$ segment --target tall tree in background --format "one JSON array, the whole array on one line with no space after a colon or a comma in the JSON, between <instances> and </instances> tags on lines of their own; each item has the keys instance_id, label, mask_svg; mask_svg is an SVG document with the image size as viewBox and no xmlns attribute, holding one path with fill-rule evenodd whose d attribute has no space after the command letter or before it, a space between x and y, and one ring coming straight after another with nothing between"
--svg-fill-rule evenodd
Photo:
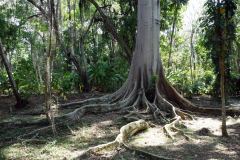
<instances>
[{"instance_id":1,"label":"tall tree in background","mask_svg":"<svg viewBox=\"0 0 240 160\"><path fill-rule=\"evenodd\" d=\"M171 59L172 45L174 32L175 28L175 24L177 20L177 14L179 6L179 4L178 0L175 0L174 4L175 8L174 15L174 20L172 28L172 31L170 39L170 49L169 54L168 65L168 69L170 67L171 63Z\"/></svg>"},{"instance_id":2,"label":"tall tree in background","mask_svg":"<svg viewBox=\"0 0 240 160\"><path fill-rule=\"evenodd\" d=\"M1 37L0 39L0 55L3 62L5 66L8 76L13 92L17 102L16 107L17 108L23 108L26 104L27 103L23 100L22 100L20 95L19 95L17 87L13 77L12 74L11 70L7 61L7 59L4 53L3 47L2 44ZM11 110L10 108L10 112L12 112Z\"/></svg>"},{"instance_id":3,"label":"tall tree in background","mask_svg":"<svg viewBox=\"0 0 240 160\"><path fill-rule=\"evenodd\" d=\"M169 53L168 64L168 68L170 67L172 62L171 63L172 53L172 48L173 44L174 34L176 30L177 21L179 18L179 12L181 8L182 5L186 5L188 1L189 0L174 0L174 1L170 6L169 8L173 10L174 14L173 13L173 18L172 27L170 39L170 48ZM167 4L168 6L167 2L165 5Z\"/></svg>"},{"instance_id":4,"label":"tall tree in background","mask_svg":"<svg viewBox=\"0 0 240 160\"><path fill-rule=\"evenodd\" d=\"M8 54L14 51L14 49L17 49L18 43L18 38L22 36L18 33L22 28L23 23L24 25L24 20L20 21L18 22L20 23L12 23L11 20L12 19L17 18L16 19L23 15L25 15L21 12L20 8L24 6L21 5L11 6L7 3L8 4L2 5L0 7L1 12L0 15L0 31L1 29L0 36L0 59L2 60L6 70L10 84L17 102L16 107L17 109L22 108L26 105L26 101L22 99L19 93L18 94L18 89L15 81L13 75L11 64L11 58L7 59L7 58L6 54L9 57L13 57L10 54L10 56ZM16 11L20 12L14 16L10 13L13 13L13 7ZM12 109L13 108L10 108L10 113ZM9 13L8 11L12 11L12 12Z\"/></svg>"},{"instance_id":5,"label":"tall tree in background","mask_svg":"<svg viewBox=\"0 0 240 160\"><path fill-rule=\"evenodd\" d=\"M85 89L83 90L88 91L92 90L91 89L91 86L88 80L87 76L82 67L76 58L71 51L68 50L64 42L61 37L61 35L59 31L59 28L56 16L55 4L53 2L54 8L54 10L50 11L46 10L40 5L35 1L33 0L28 0L28 2L29 2L35 6L37 8L38 8L41 13L44 17L48 23L50 23L49 18L50 20L49 13L50 12L52 12L53 20L53 28L55 32L56 38L58 42L61 46L65 54L69 57L76 67L77 70L79 75L81 76Z\"/></svg>"},{"instance_id":6,"label":"tall tree in background","mask_svg":"<svg viewBox=\"0 0 240 160\"><path fill-rule=\"evenodd\" d=\"M226 89L227 81L230 77L229 70L229 58L231 51L232 43L235 38L235 26L232 20L232 18L236 9L236 5L234 0L209 0L204 4L207 8L207 16L201 25L205 26L206 33L205 38L205 44L207 48L211 51L211 56L213 61L216 66L216 71L219 76L220 80L221 95L222 109L222 135L226 137L228 136L227 132L226 121L226 114L225 103L226 93L227 87Z\"/></svg>"}]
</instances>

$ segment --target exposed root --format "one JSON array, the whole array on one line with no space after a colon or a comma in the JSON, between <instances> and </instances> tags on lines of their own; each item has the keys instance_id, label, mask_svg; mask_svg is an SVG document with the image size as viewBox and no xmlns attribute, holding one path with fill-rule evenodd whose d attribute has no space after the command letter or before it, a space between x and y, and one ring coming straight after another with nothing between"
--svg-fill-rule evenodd
<instances>
[{"instance_id":1,"label":"exposed root","mask_svg":"<svg viewBox=\"0 0 240 160\"><path fill-rule=\"evenodd\" d=\"M96 152L102 149L110 148L119 146L123 141L124 143L126 139L131 136L135 133L140 130L147 129L149 127L147 122L146 122L143 120L137 120L139 121L132 122L124 126L120 129L120 133L115 140L106 144L99 145L94 147L92 147L83 152L78 156L75 158L73 159L80 159L88 157L92 154L90 153Z\"/></svg>"},{"instance_id":2,"label":"exposed root","mask_svg":"<svg viewBox=\"0 0 240 160\"><path fill-rule=\"evenodd\" d=\"M189 114L178 109L176 109L177 116L178 115L183 119L181 120L186 120L186 116L187 117L191 120L194 120L193 116Z\"/></svg>"},{"instance_id":3,"label":"exposed root","mask_svg":"<svg viewBox=\"0 0 240 160\"><path fill-rule=\"evenodd\" d=\"M74 121L80 120L82 116L88 112L99 114L100 113L104 113L116 110L121 110L122 113L127 114L123 117L129 121L143 119L138 122L154 118L157 122L165 123L169 117L173 118L170 124L166 124L163 129L170 138L174 139L174 137L171 130L181 132L181 129L175 126L180 125L186 128L187 127L184 123L184 120L194 120L193 116L185 110L196 111L207 113L209 111L212 113L220 113L221 109L210 109L200 108L195 106L183 98L171 87L169 83L164 80L159 81L154 83L154 88L145 92L145 88L148 88L149 82L148 78L147 80L144 74L141 69L135 78L130 77L124 85L124 86L114 93L100 98L93 98L78 102L74 102L66 104L58 105L59 108L63 107L74 108L78 107L75 111L55 118L56 120L63 119ZM116 146L124 143L125 137L123 138L120 136L125 136L130 137L132 134L123 133L127 125L120 129L120 133L116 140L107 144L102 145L90 148L81 154L79 157L88 156L93 152L97 151L104 148L109 148L109 146ZM130 127L126 132L130 132L131 128L136 128L136 130L140 130L142 128L136 127ZM150 113L153 115L150 118L145 116L146 113ZM186 136L185 135L186 139L191 139ZM131 131L131 132L135 133L135 130ZM230 112L235 113L235 110ZM163 75L163 79L165 78Z\"/></svg>"},{"instance_id":4,"label":"exposed root","mask_svg":"<svg viewBox=\"0 0 240 160\"><path fill-rule=\"evenodd\" d=\"M103 113L111 111L116 110L122 109L121 113L128 113L123 117L129 121L133 121L141 119L146 119L139 111L140 106L144 107L147 110L153 114L153 118L157 121L164 122L166 121L166 116L172 115L171 116L176 118L174 121L164 127L165 132L173 139L170 130L172 127L175 131L179 131L179 129L175 127L175 124L180 124L180 123L184 126L180 121L188 119L193 120L193 117L189 114L184 112L177 108L176 108L161 95L156 83L155 88L155 98L153 103L150 103L147 98L143 86L143 82L141 79L141 87L142 88L138 89L138 95L137 90L138 84L136 83L131 92L129 89L125 92L121 93L119 97L114 93L108 101L108 103L103 104L89 104L91 101L87 100L77 103L78 104L88 104L81 107L72 112L60 117L65 118L75 121L79 120L84 114L88 112L95 113ZM103 100L107 102L106 98L98 99L99 100ZM93 103L96 102L96 99L92 99ZM123 99L122 102L118 100Z\"/></svg>"},{"instance_id":5,"label":"exposed root","mask_svg":"<svg viewBox=\"0 0 240 160\"><path fill-rule=\"evenodd\" d=\"M22 138L36 134L40 132L45 132L52 129L52 125L38 129L35 130L29 133L24 134L17 137L18 139L22 139ZM55 124L55 126L64 123L62 122Z\"/></svg>"},{"instance_id":6,"label":"exposed root","mask_svg":"<svg viewBox=\"0 0 240 160\"><path fill-rule=\"evenodd\" d=\"M165 125L163 128L166 134L172 139L174 139L173 135L172 135L170 130L173 128L173 129L178 131L180 130L175 127L176 124L180 125L181 121L181 117L179 116L178 116L174 118L171 123Z\"/></svg>"},{"instance_id":7,"label":"exposed root","mask_svg":"<svg viewBox=\"0 0 240 160\"><path fill-rule=\"evenodd\" d=\"M128 121L137 121L135 120L143 119L144 120L145 119L142 115L137 112L139 111L133 111L128 114L123 117Z\"/></svg>"},{"instance_id":8,"label":"exposed root","mask_svg":"<svg viewBox=\"0 0 240 160\"><path fill-rule=\"evenodd\" d=\"M105 144L103 144L93 147L90 147L90 148L83 152L78 156L72 159L76 159L76 160L85 158L90 157L91 154L98 151L102 149L112 148L113 147L117 147L119 144L116 140Z\"/></svg>"},{"instance_id":9,"label":"exposed root","mask_svg":"<svg viewBox=\"0 0 240 160\"><path fill-rule=\"evenodd\" d=\"M69 119L73 121L81 120L80 119L81 117L88 112L95 113L104 113L116 110L122 109L122 108L130 106L136 99L137 95L137 84L136 82L132 91L128 97L128 98L122 101L119 101L115 103L109 104L109 100L106 100L106 96L101 99L102 98L98 98L98 100L105 100L103 101L108 102L102 104L101 101L99 101L96 105L96 100L97 99L93 99L93 103L95 103L95 104L90 104L82 106L82 104L89 103L91 102L88 100L83 101L76 103L75 101L75 104L81 104L81 107L70 113L66 114L62 116L56 117L58 119ZM116 97L114 96L108 96L111 97ZM111 95L115 95L115 92L114 94Z\"/></svg>"},{"instance_id":10,"label":"exposed root","mask_svg":"<svg viewBox=\"0 0 240 160\"><path fill-rule=\"evenodd\" d=\"M128 138L134 135L137 131L145 129L147 129L149 126L147 122L143 120L137 120L139 121L132 122L122 127L121 126L120 133L114 141L104 144L99 145L94 147L92 147L83 152L78 156L72 159L81 159L89 157L91 154L100 150L110 148L115 148L122 144L125 148L132 151L136 151L136 152L145 156L151 159L162 160L170 160L170 158L162 157L157 155L151 154L151 153L136 149L134 149L130 147L125 143L127 138Z\"/></svg>"},{"instance_id":11,"label":"exposed root","mask_svg":"<svg viewBox=\"0 0 240 160\"><path fill-rule=\"evenodd\" d=\"M68 125L68 124L67 122L67 127L70 131L71 135L74 135L75 134L71 127Z\"/></svg>"}]
</instances>

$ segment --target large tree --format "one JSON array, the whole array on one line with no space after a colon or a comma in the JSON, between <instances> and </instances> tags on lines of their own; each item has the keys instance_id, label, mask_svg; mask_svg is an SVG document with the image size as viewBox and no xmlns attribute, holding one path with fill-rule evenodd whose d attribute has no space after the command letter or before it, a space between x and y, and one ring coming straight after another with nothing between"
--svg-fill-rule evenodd
<instances>
[{"instance_id":1,"label":"large tree","mask_svg":"<svg viewBox=\"0 0 240 160\"><path fill-rule=\"evenodd\" d=\"M114 93L100 98L94 98L82 101L59 105L59 107L81 107L72 112L60 117L63 118L67 118L73 120L79 120L86 112L99 113L109 112L109 111L122 109L122 111L128 115L123 116L130 120L145 119L142 113L145 111L152 113L154 118L158 120L164 120L165 116L169 115L173 118L173 122L165 127L166 132L172 137L168 127L174 126L175 123L187 118L192 119L191 115L184 112L183 110L187 110L206 113L221 113L221 109L203 108L197 107L179 95L176 91L168 82L165 76L159 52L159 39L160 17L160 0L154 0L148 1L144 0L139 0L138 5L138 15L137 36L135 50L131 64L129 75L124 85ZM233 113L234 111L229 110L228 112Z\"/></svg>"}]
</instances>

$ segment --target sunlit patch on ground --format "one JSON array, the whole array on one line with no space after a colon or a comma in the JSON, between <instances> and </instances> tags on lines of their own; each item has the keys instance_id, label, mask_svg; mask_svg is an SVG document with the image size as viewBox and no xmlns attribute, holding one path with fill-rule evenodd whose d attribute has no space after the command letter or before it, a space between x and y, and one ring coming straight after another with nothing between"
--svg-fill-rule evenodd
<instances>
[{"instance_id":1,"label":"sunlit patch on ground","mask_svg":"<svg viewBox=\"0 0 240 160\"><path fill-rule=\"evenodd\" d=\"M148 151L151 153L178 159L223 159L238 159L240 154L240 149L237 147L240 141L239 134L235 134L240 132L240 128L237 127L237 122L240 121L240 118L234 117L236 118L228 117L227 119L227 123L229 131L229 135L233 138L231 139L221 138L221 121L220 117L209 117L197 116L195 121L187 123L185 124L190 128L186 129L182 129L182 133L187 134L191 138L189 141L185 139L183 135L179 134L175 135L175 139L173 140L168 138L161 130L162 126L158 126L155 128L151 128L140 133L130 139L129 144L133 147ZM210 131L208 135L199 135L198 132L201 128L206 128Z\"/></svg>"}]
</instances>

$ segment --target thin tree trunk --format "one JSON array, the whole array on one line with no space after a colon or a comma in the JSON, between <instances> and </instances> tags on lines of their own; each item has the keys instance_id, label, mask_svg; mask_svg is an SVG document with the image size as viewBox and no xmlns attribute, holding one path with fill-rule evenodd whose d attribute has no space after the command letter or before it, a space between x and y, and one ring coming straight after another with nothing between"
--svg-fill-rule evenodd
<instances>
[{"instance_id":1,"label":"thin tree trunk","mask_svg":"<svg viewBox=\"0 0 240 160\"><path fill-rule=\"evenodd\" d=\"M68 0L69 15L70 27L71 42L71 52L73 56L75 55L74 46L75 46L74 43L74 27L73 23L75 22L72 21L71 14L71 5L70 0ZM74 74L75 72L75 67L73 62L72 61L71 69L71 73ZM72 83L73 91L75 91L75 85L73 81Z\"/></svg>"},{"instance_id":2,"label":"thin tree trunk","mask_svg":"<svg viewBox=\"0 0 240 160\"><path fill-rule=\"evenodd\" d=\"M84 66L87 78L89 78L88 71L87 63L84 52L84 45L83 40L80 41L81 53L83 59L84 65Z\"/></svg>"},{"instance_id":3,"label":"thin tree trunk","mask_svg":"<svg viewBox=\"0 0 240 160\"><path fill-rule=\"evenodd\" d=\"M5 55L3 49L2 43L1 41L1 37L0 39L0 55L2 59L3 63L5 66L8 76L9 80L13 90L14 95L17 101L16 108L23 108L26 104L26 102L22 100L19 94L18 95L18 90L15 82L13 77L9 66ZM10 110L11 112L11 109Z\"/></svg>"},{"instance_id":4,"label":"thin tree trunk","mask_svg":"<svg viewBox=\"0 0 240 160\"><path fill-rule=\"evenodd\" d=\"M191 77L191 81L193 81L193 76L192 69L193 55L194 54L193 51L193 41L192 43L193 39L194 31L192 28L190 43L191 56L190 57L190 67Z\"/></svg>"},{"instance_id":5,"label":"thin tree trunk","mask_svg":"<svg viewBox=\"0 0 240 160\"><path fill-rule=\"evenodd\" d=\"M46 115L49 121L50 121L51 104L51 93L50 78L50 57L47 56L46 58L45 65L45 101L46 111Z\"/></svg>"},{"instance_id":6,"label":"thin tree trunk","mask_svg":"<svg viewBox=\"0 0 240 160\"><path fill-rule=\"evenodd\" d=\"M173 37L174 33L175 25L177 18L177 13L178 7L177 2L178 4L177 0L175 2L175 11L174 16L175 16L172 28L172 33L170 39L171 37L170 42L170 49L169 53L168 68L169 68L171 64L171 59L172 45Z\"/></svg>"},{"instance_id":7,"label":"thin tree trunk","mask_svg":"<svg viewBox=\"0 0 240 160\"><path fill-rule=\"evenodd\" d=\"M46 115L49 121L51 121L51 115L50 117L51 107L51 92L50 75L50 64L51 54L52 38L52 14L53 13L49 12L50 16L48 17L50 17L50 21L49 26L50 35L49 50L46 57L45 66L45 99L46 111ZM47 1L49 10L51 10L50 4L49 0Z\"/></svg>"},{"instance_id":8,"label":"thin tree trunk","mask_svg":"<svg viewBox=\"0 0 240 160\"><path fill-rule=\"evenodd\" d=\"M236 70L238 73L239 75L240 73L240 43L237 42L237 55L235 56L235 60Z\"/></svg>"},{"instance_id":9,"label":"thin tree trunk","mask_svg":"<svg viewBox=\"0 0 240 160\"><path fill-rule=\"evenodd\" d=\"M224 78L225 80L224 76L225 76L224 74L225 70L224 65L224 61L225 61L223 56L222 55L219 59L220 70L220 74L221 78L220 79L221 92L221 96L222 112L222 136L226 137L228 136L226 124L226 116L225 101L225 91Z\"/></svg>"},{"instance_id":10,"label":"thin tree trunk","mask_svg":"<svg viewBox=\"0 0 240 160\"><path fill-rule=\"evenodd\" d=\"M222 136L227 137L228 137L226 122L226 117L225 100L225 59L224 57L226 53L226 41L225 43L226 37L226 33L227 17L225 12L225 21L224 28L221 28L219 27L218 26L221 37L221 42L222 40L221 47L221 52L219 54L219 60L220 78L221 95L222 111ZM223 21L221 19L220 7L218 10L218 18L219 22ZM218 4L219 2L219 0L218 0Z\"/></svg>"},{"instance_id":11,"label":"thin tree trunk","mask_svg":"<svg viewBox=\"0 0 240 160\"><path fill-rule=\"evenodd\" d=\"M41 73L41 69L39 64L37 64L37 68L39 76L40 84L43 85L42 74Z\"/></svg>"},{"instance_id":12,"label":"thin tree trunk","mask_svg":"<svg viewBox=\"0 0 240 160\"><path fill-rule=\"evenodd\" d=\"M37 69L36 58L33 53L32 53L32 61L36 76L37 83L38 85L38 90L40 94L40 82L39 81ZM31 45L31 53L32 51L33 52L32 41L30 41ZM35 52L35 54L36 54L36 53Z\"/></svg>"},{"instance_id":13,"label":"thin tree trunk","mask_svg":"<svg viewBox=\"0 0 240 160\"><path fill-rule=\"evenodd\" d=\"M36 78L38 85L38 90L40 94L41 92L40 85L41 87L38 77L39 75L38 74L37 67L33 68L35 69Z\"/></svg>"},{"instance_id":14,"label":"thin tree trunk","mask_svg":"<svg viewBox=\"0 0 240 160\"><path fill-rule=\"evenodd\" d=\"M84 41L86 38L93 23L93 21L95 17L96 12L97 10L94 12L94 14L86 31L84 35L82 36L80 42L81 40L80 44L81 48L81 52L84 64L84 66L87 78L89 79L88 70L87 64L84 52Z\"/></svg>"}]
</instances>

